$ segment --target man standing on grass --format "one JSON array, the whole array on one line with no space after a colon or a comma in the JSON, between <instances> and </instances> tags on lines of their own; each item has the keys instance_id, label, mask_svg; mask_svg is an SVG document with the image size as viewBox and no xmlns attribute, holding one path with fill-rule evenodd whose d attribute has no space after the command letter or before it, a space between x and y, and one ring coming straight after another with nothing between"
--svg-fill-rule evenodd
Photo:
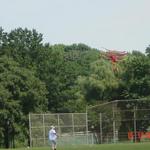
<instances>
[{"instance_id":1,"label":"man standing on grass","mask_svg":"<svg viewBox=\"0 0 150 150\"><path fill-rule=\"evenodd\" d=\"M51 143L52 150L56 150L56 145L57 147L56 143L57 137L56 133L55 128L54 126L51 126L51 128L49 132L49 139Z\"/></svg>"}]
</instances>

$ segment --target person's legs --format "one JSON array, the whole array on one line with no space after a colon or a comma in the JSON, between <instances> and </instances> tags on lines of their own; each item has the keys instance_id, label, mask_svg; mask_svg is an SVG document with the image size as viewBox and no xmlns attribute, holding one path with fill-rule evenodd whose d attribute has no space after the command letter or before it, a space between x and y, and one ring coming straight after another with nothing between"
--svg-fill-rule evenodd
<instances>
[{"instance_id":1,"label":"person's legs","mask_svg":"<svg viewBox=\"0 0 150 150\"><path fill-rule=\"evenodd\" d=\"M52 143L51 148L53 150L54 150L54 147Z\"/></svg>"},{"instance_id":2,"label":"person's legs","mask_svg":"<svg viewBox=\"0 0 150 150\"><path fill-rule=\"evenodd\" d=\"M56 144L54 147L54 150L56 150Z\"/></svg>"},{"instance_id":3,"label":"person's legs","mask_svg":"<svg viewBox=\"0 0 150 150\"><path fill-rule=\"evenodd\" d=\"M57 147L56 141L54 141L54 150L56 150L56 145Z\"/></svg>"},{"instance_id":4,"label":"person's legs","mask_svg":"<svg viewBox=\"0 0 150 150\"><path fill-rule=\"evenodd\" d=\"M51 141L52 149L52 150L56 150L56 141L54 140Z\"/></svg>"},{"instance_id":5,"label":"person's legs","mask_svg":"<svg viewBox=\"0 0 150 150\"><path fill-rule=\"evenodd\" d=\"M54 142L52 140L51 142L51 146L52 150L55 150Z\"/></svg>"}]
</instances>

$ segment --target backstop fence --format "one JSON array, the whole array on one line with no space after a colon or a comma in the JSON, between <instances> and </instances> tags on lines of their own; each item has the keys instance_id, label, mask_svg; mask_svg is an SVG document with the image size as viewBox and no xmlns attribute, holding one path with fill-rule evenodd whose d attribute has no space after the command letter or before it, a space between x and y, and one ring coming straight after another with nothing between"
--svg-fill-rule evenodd
<instances>
[{"instance_id":1,"label":"backstop fence","mask_svg":"<svg viewBox=\"0 0 150 150\"><path fill-rule=\"evenodd\" d=\"M91 142L92 140L92 134L91 136L88 132L88 127L87 114L85 113L61 113L59 114L29 114L29 122L30 142L30 146L36 147L41 146L48 146L49 144L48 137L48 133L52 124L53 125L57 128L56 129L58 136L58 143L59 145L74 144L87 144Z\"/></svg>"},{"instance_id":2,"label":"backstop fence","mask_svg":"<svg viewBox=\"0 0 150 150\"><path fill-rule=\"evenodd\" d=\"M87 144L98 144L109 143L132 142L141 142L150 141L150 99L143 99L137 100L117 100L100 104L93 106L88 106L85 113L72 113L50 114L29 114L29 120L30 142L30 146L48 146L49 142L48 141L48 132L50 129L50 125L54 125L59 136L58 139L58 145Z\"/></svg>"},{"instance_id":3,"label":"backstop fence","mask_svg":"<svg viewBox=\"0 0 150 150\"><path fill-rule=\"evenodd\" d=\"M141 142L150 141L150 99L143 99L137 100L133 99L135 100L118 100L105 103L99 105L93 106L87 108L88 116L88 128L91 133L93 133L94 141L94 143L107 143L128 142Z\"/></svg>"}]
</instances>

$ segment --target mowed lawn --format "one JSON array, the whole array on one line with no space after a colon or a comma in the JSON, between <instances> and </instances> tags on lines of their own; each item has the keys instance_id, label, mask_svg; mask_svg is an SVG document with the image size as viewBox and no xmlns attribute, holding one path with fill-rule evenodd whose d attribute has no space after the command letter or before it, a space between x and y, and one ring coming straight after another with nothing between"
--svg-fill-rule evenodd
<instances>
[{"instance_id":1,"label":"mowed lawn","mask_svg":"<svg viewBox=\"0 0 150 150\"><path fill-rule=\"evenodd\" d=\"M97 145L93 145L77 146L78 145L70 146L62 147L58 147L57 150L150 150L150 143L138 143L134 144L107 144ZM45 147L47 148L42 147L40 148L24 148L10 149L13 150L51 150L50 147ZM0 149L1 150L7 150L5 149Z\"/></svg>"}]
</instances>

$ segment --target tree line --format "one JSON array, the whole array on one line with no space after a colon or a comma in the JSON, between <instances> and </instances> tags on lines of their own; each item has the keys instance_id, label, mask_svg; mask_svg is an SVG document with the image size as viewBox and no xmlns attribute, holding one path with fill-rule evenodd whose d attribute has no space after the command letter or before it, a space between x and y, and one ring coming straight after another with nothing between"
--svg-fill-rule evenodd
<instances>
[{"instance_id":1,"label":"tree line","mask_svg":"<svg viewBox=\"0 0 150 150\"><path fill-rule=\"evenodd\" d=\"M92 48L82 43L69 45L58 44L52 45L43 42L43 35L35 30L24 29L20 28L15 29L9 32L6 32L0 27L0 121L0 147L16 147L24 145L24 143L28 144L29 137L28 122L28 114L33 113L52 112L50 113L73 112L85 112L86 105L92 105L106 101L111 101L117 99L133 99L150 97L150 46L147 47L144 54L138 51L133 51L127 55L127 56L124 60L117 63L118 72L113 70L111 62L101 57L101 53L98 49Z\"/></svg>"}]
</instances>

